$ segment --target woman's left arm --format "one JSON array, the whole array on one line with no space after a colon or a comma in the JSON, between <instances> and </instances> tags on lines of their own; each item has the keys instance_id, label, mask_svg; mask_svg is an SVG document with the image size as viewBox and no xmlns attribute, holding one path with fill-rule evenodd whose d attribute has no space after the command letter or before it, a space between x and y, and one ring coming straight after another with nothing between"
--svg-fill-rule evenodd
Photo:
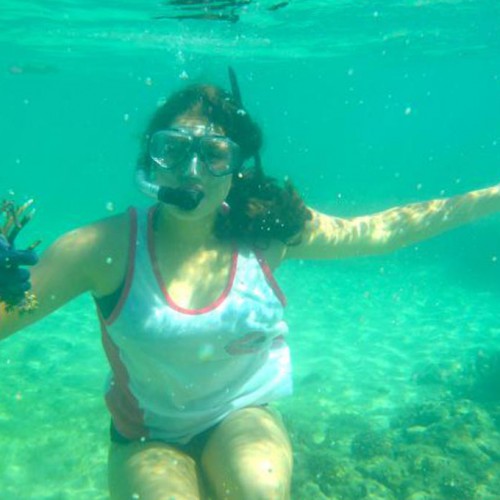
<instances>
[{"instance_id":1,"label":"woman's left arm","mask_svg":"<svg viewBox=\"0 0 500 500\"><path fill-rule=\"evenodd\" d=\"M500 184L489 188L469 192L463 195L443 199L439 199L396 207L375 214L349 218L340 218L326 215L312 210L313 219L307 222L299 244L287 248L285 258L308 259L329 259L387 253L397 249L434 236L454 228L500 211Z\"/></svg>"}]
</instances>

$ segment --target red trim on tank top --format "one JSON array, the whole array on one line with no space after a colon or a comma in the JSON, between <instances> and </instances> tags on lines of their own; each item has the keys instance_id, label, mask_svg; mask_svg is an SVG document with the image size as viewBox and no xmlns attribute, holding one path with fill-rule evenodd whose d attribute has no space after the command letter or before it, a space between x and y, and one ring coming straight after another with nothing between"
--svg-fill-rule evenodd
<instances>
[{"instance_id":1,"label":"red trim on tank top","mask_svg":"<svg viewBox=\"0 0 500 500\"><path fill-rule=\"evenodd\" d=\"M254 248L253 250L262 269L268 283L283 306L284 308L287 303L286 297L275 279L266 259L263 254L260 250Z\"/></svg>"},{"instance_id":2,"label":"red trim on tank top","mask_svg":"<svg viewBox=\"0 0 500 500\"><path fill-rule=\"evenodd\" d=\"M137 212L135 208L131 207L128 209L130 220L130 230L128 254L128 268L122 292L118 301L112 312L105 320L105 325L110 325L115 321L122 309L131 287L135 266L135 258L137 238Z\"/></svg>"},{"instance_id":3,"label":"red trim on tank top","mask_svg":"<svg viewBox=\"0 0 500 500\"><path fill-rule=\"evenodd\" d=\"M113 422L119 433L131 440L145 438L149 438L149 430L145 427L144 413L141 409L138 400L132 393L130 389L130 378L126 367L121 359L119 349L113 341L108 332L105 324L102 318L100 322L101 328L101 335L103 347L112 370L113 376L110 387L105 395L106 404L112 416Z\"/></svg>"},{"instance_id":4,"label":"red trim on tank top","mask_svg":"<svg viewBox=\"0 0 500 500\"><path fill-rule=\"evenodd\" d=\"M148 216L148 224L147 233L148 247L152 268L158 284L169 306L173 309L184 314L193 315L203 314L213 310L223 303L231 291L236 273L238 258L238 251L235 244L232 254L230 274L225 288L219 297L212 303L202 308L196 309L185 308L176 304L169 294L164 284L161 274L155 250L153 234L153 219L157 209L156 205L150 209Z\"/></svg>"}]
</instances>

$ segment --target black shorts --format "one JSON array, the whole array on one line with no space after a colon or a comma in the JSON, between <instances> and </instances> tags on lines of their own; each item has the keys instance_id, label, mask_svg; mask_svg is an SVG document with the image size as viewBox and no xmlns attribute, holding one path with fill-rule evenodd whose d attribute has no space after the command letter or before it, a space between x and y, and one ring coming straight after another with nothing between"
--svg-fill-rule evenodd
<instances>
[{"instance_id":1,"label":"black shorts","mask_svg":"<svg viewBox=\"0 0 500 500\"><path fill-rule=\"evenodd\" d=\"M116 428L113 421L111 419L110 428L110 438L111 442L119 444L128 444L140 442L161 442L185 453L197 459L199 458L210 436L217 425L214 426L194 436L189 442L184 444L167 442L157 439L152 439L138 440L130 439L122 435Z\"/></svg>"}]
</instances>

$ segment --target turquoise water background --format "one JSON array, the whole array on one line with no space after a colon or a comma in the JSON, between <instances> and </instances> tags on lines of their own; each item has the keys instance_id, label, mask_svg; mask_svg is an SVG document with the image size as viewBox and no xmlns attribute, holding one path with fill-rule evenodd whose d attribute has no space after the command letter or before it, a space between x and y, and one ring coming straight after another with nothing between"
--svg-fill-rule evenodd
<instances>
[{"instance_id":1,"label":"turquoise water background","mask_svg":"<svg viewBox=\"0 0 500 500\"><path fill-rule=\"evenodd\" d=\"M237 71L245 104L264 129L263 161L268 173L279 178L290 176L310 206L340 216L368 213L403 203L456 194L500 182L500 7L496 1L293 1L279 10L267 10L277 2L254 2L238 10L239 22L179 21L156 18L179 13L165 2L17 1L3 1L0 13L0 189L2 198L35 198L38 214L22 237L27 244L40 237L45 247L62 232L146 201L136 190L131 180L141 131L158 102L171 92L192 81L209 80L227 86L226 69L230 63ZM333 262L289 262L276 275L287 296L296 389L295 396L280 403L296 452L294 499L499 499L500 484L500 318L500 218L494 216L428 242L385 256ZM7 499L106 499L107 414L101 395L107 369L100 347L98 326L89 297L82 297L47 319L0 344L0 497Z\"/></svg>"}]
</instances>

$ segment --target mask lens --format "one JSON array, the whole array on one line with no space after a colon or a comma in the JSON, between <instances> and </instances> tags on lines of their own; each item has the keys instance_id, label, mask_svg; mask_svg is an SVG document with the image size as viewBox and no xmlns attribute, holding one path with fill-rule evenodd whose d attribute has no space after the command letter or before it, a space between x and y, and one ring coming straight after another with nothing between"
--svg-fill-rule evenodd
<instances>
[{"instance_id":1,"label":"mask lens","mask_svg":"<svg viewBox=\"0 0 500 500\"><path fill-rule=\"evenodd\" d=\"M207 135L197 136L183 130L169 129L155 132L151 138L149 149L150 157L161 167L167 169L177 168L183 164L189 162L195 153L214 177L228 175L241 165L240 147L228 138L223 136Z\"/></svg>"},{"instance_id":2,"label":"mask lens","mask_svg":"<svg viewBox=\"0 0 500 500\"><path fill-rule=\"evenodd\" d=\"M226 137L204 136L200 142L200 154L202 159L212 174L216 176L226 175L231 173L240 165L240 155L239 146Z\"/></svg>"},{"instance_id":3,"label":"mask lens","mask_svg":"<svg viewBox=\"0 0 500 500\"><path fill-rule=\"evenodd\" d=\"M152 159L160 166L167 169L172 169L187 159L190 154L192 146L192 140L190 136L174 130L167 131L159 131L154 134L151 139L149 152Z\"/></svg>"}]
</instances>

